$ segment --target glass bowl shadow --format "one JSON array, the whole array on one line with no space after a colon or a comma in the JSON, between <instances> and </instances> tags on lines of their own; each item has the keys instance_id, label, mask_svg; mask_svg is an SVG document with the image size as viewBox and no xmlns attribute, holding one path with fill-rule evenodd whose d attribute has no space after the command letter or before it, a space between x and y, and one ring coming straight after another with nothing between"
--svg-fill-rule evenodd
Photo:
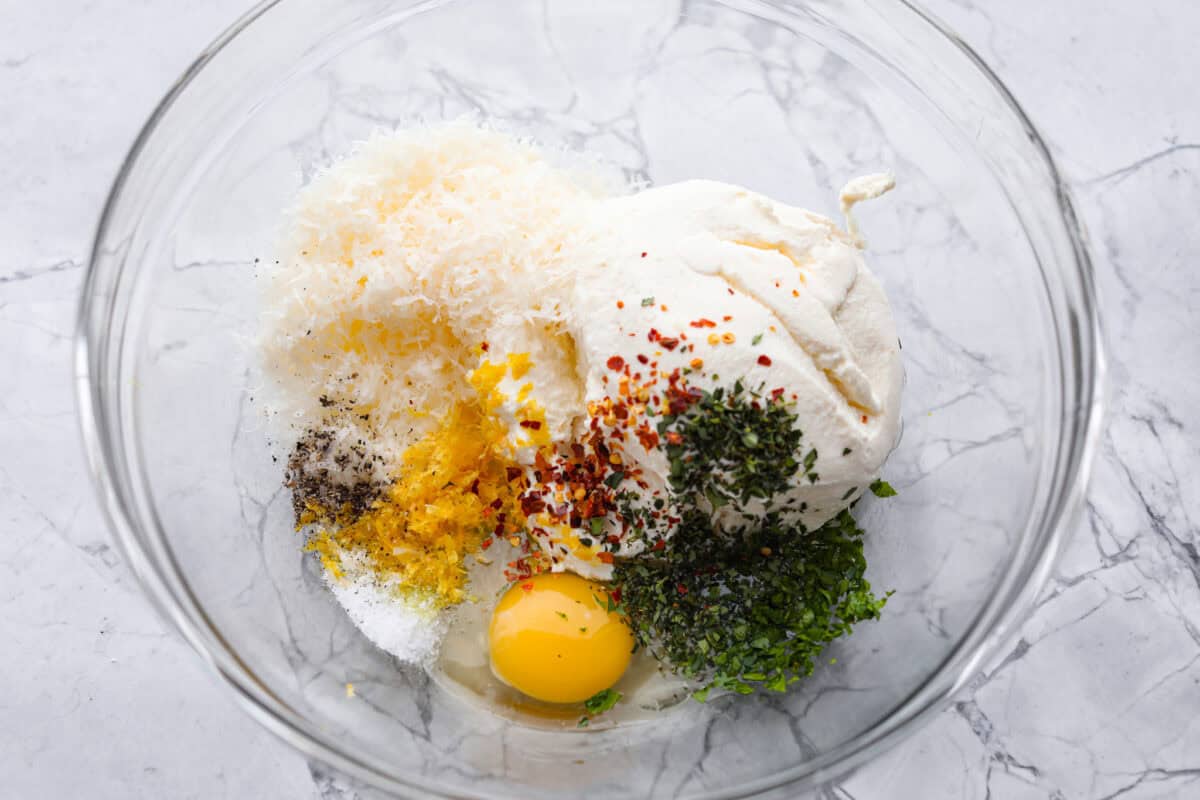
<instances>
[{"instance_id":1,"label":"glass bowl shadow","mask_svg":"<svg viewBox=\"0 0 1200 800\"><path fill-rule=\"evenodd\" d=\"M153 114L120 172L103 215L87 275L78 330L77 383L85 442L117 542L157 606L222 676L254 717L304 753L400 795L468 797L729 797L774 791L786 796L866 762L945 702L1007 641L1029 607L1079 506L1097 431L1103 362L1088 258L1069 198L1042 141L1005 88L955 36L903 0L772 2L765 0L436 0L285 0L258 6L206 50ZM835 193L847 178L885 168L896 172L897 191L861 209L870 263L889 291L900 330L907 373L902 441L885 469L900 496L863 504L870 578L877 589L894 591L881 622L861 626L794 692L687 704L649 724L577 735L555 734L488 716L369 646L332 600L291 525L289 501L255 401L256 262L270 258L282 211L307 179L373 130L467 115L569 150L593 152L635 181L656 184L697 177L728 181L836 217Z\"/></svg>"}]
</instances>

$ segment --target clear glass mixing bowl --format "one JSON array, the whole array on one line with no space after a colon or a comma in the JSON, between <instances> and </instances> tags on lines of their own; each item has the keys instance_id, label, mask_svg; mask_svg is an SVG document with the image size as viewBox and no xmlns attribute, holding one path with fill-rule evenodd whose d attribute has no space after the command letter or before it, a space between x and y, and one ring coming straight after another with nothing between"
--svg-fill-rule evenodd
<instances>
[{"instance_id":1,"label":"clear glass mixing bowl","mask_svg":"<svg viewBox=\"0 0 1200 800\"><path fill-rule=\"evenodd\" d=\"M142 132L116 182L99 228L83 298L77 369L83 426L97 481L120 545L153 599L259 720L303 752L399 794L538 798L564 795L729 797L812 784L870 759L961 686L1011 632L1042 581L1079 499L1096 431L1101 361L1089 265L1068 196L1040 139L1005 89L961 43L903 0L605 0L286 0L258 7L212 45L171 91ZM525 727L480 713L368 645L329 596L290 523L289 502L254 405L255 260L269 258L280 213L310 176L373 129L472 114L549 143L594 152L650 184L701 176L731 182L836 216L835 192L852 175L893 168L900 188L861 211L871 264L888 289L900 328L907 372L903 440L885 470L901 495L864 508L870 576L876 588L895 590L882 621L863 626L828 653L837 659L789 694L690 703L652 723L568 736Z\"/></svg>"}]
</instances>

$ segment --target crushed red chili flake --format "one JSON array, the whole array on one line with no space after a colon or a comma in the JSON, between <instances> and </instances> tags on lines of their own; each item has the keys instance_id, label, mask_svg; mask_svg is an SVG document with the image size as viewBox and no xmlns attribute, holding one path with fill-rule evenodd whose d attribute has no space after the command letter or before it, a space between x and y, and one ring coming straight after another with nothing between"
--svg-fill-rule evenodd
<instances>
[{"instance_id":1,"label":"crushed red chili flake","mask_svg":"<svg viewBox=\"0 0 1200 800\"><path fill-rule=\"evenodd\" d=\"M782 387L778 387L780 388L773 389L770 394L772 400L777 400L785 394L785 389Z\"/></svg>"},{"instance_id":2,"label":"crushed red chili flake","mask_svg":"<svg viewBox=\"0 0 1200 800\"><path fill-rule=\"evenodd\" d=\"M734 318L730 315L724 315L723 317L723 321L728 322L732 320Z\"/></svg>"},{"instance_id":3,"label":"crushed red chili flake","mask_svg":"<svg viewBox=\"0 0 1200 800\"><path fill-rule=\"evenodd\" d=\"M656 541L652 548L652 550L657 552L665 549L666 545L666 541L664 539L660 539Z\"/></svg>"},{"instance_id":4,"label":"crushed red chili flake","mask_svg":"<svg viewBox=\"0 0 1200 800\"><path fill-rule=\"evenodd\" d=\"M625 305L623 301L619 300L615 303L618 309L623 309Z\"/></svg>"},{"instance_id":5,"label":"crushed red chili flake","mask_svg":"<svg viewBox=\"0 0 1200 800\"><path fill-rule=\"evenodd\" d=\"M772 360L768 356L764 354L759 356L757 360L757 364L764 366L771 366Z\"/></svg>"},{"instance_id":6,"label":"crushed red chili flake","mask_svg":"<svg viewBox=\"0 0 1200 800\"><path fill-rule=\"evenodd\" d=\"M625 365L624 359L618 355L614 355L607 360L606 364L609 369L615 371L620 371Z\"/></svg>"},{"instance_id":7,"label":"crushed red chili flake","mask_svg":"<svg viewBox=\"0 0 1200 800\"><path fill-rule=\"evenodd\" d=\"M490 537L484 539L481 543L481 549L485 550L489 549L493 542L493 539Z\"/></svg>"},{"instance_id":8,"label":"crushed red chili flake","mask_svg":"<svg viewBox=\"0 0 1200 800\"><path fill-rule=\"evenodd\" d=\"M485 341L481 343L480 347L483 352L488 352L489 348L489 343Z\"/></svg>"},{"instance_id":9,"label":"crushed red chili flake","mask_svg":"<svg viewBox=\"0 0 1200 800\"><path fill-rule=\"evenodd\" d=\"M596 553L597 559L603 563L608 564L612 564L614 560L614 555L610 552L604 551L600 551Z\"/></svg>"},{"instance_id":10,"label":"crushed red chili flake","mask_svg":"<svg viewBox=\"0 0 1200 800\"><path fill-rule=\"evenodd\" d=\"M509 482L514 482L522 477L523 471L517 467L510 466L506 468L506 477Z\"/></svg>"},{"instance_id":11,"label":"crushed red chili flake","mask_svg":"<svg viewBox=\"0 0 1200 800\"><path fill-rule=\"evenodd\" d=\"M642 364L646 364L649 362L649 358L642 354L637 354L637 360Z\"/></svg>"},{"instance_id":12,"label":"crushed red chili flake","mask_svg":"<svg viewBox=\"0 0 1200 800\"><path fill-rule=\"evenodd\" d=\"M862 415L861 420L862 424L866 424L868 422L868 418L867 415Z\"/></svg>"},{"instance_id":13,"label":"crushed red chili flake","mask_svg":"<svg viewBox=\"0 0 1200 800\"><path fill-rule=\"evenodd\" d=\"M672 337L660 337L659 344L667 350L674 350L679 344L679 339Z\"/></svg>"},{"instance_id":14,"label":"crushed red chili flake","mask_svg":"<svg viewBox=\"0 0 1200 800\"><path fill-rule=\"evenodd\" d=\"M533 430L540 430L542 426L542 422L535 420L523 420L519 423L521 427Z\"/></svg>"},{"instance_id":15,"label":"crushed red chili flake","mask_svg":"<svg viewBox=\"0 0 1200 800\"><path fill-rule=\"evenodd\" d=\"M647 252L642 252L641 255L642 259L643 258L647 257Z\"/></svg>"},{"instance_id":16,"label":"crushed red chili flake","mask_svg":"<svg viewBox=\"0 0 1200 800\"><path fill-rule=\"evenodd\" d=\"M712 328L716 327L717 323L706 318L702 318L689 322L689 326L697 328ZM728 316L726 320L730 319Z\"/></svg>"},{"instance_id":17,"label":"crushed red chili flake","mask_svg":"<svg viewBox=\"0 0 1200 800\"><path fill-rule=\"evenodd\" d=\"M521 584L521 587L524 591L529 592L533 590L534 586L533 582L528 582ZM513 562L512 565L515 566L515 562Z\"/></svg>"}]
</instances>

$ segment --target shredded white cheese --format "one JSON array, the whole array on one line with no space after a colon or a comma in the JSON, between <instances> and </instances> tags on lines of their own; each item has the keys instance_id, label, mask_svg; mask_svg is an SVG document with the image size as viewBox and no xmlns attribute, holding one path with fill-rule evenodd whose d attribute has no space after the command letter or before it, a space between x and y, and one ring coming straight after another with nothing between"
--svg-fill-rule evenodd
<instances>
[{"instance_id":1,"label":"shredded white cheese","mask_svg":"<svg viewBox=\"0 0 1200 800\"><path fill-rule=\"evenodd\" d=\"M470 395L465 375L488 356L478 349L490 336L539 351L531 381L548 385L574 369L569 341L558 335L563 313L556 298L566 297L572 268L563 255L582 234L590 202L610 189L598 176L556 168L530 145L500 133L464 122L375 135L311 182L289 212L277 262L267 266L262 275L263 317L260 346L267 375L269 409L295 430L316 426L331 427L352 440L361 440L388 464L397 464L402 450L435 424L440 413ZM565 433L570 417L547 418L555 433ZM551 413L563 398L549 398L541 404Z\"/></svg>"}]
</instances>

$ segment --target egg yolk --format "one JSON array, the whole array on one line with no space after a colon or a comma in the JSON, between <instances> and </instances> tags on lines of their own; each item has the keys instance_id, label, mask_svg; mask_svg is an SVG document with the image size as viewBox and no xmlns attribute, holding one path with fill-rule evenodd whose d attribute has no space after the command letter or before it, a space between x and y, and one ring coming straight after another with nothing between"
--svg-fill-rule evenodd
<instances>
[{"instance_id":1,"label":"egg yolk","mask_svg":"<svg viewBox=\"0 0 1200 800\"><path fill-rule=\"evenodd\" d=\"M492 669L500 679L530 697L552 703L580 703L617 682L628 666L634 642L631 631L619 615L608 610L609 596L603 585L567 573L546 573L519 582L506 592L496 606L489 628L489 644Z\"/></svg>"}]
</instances>

